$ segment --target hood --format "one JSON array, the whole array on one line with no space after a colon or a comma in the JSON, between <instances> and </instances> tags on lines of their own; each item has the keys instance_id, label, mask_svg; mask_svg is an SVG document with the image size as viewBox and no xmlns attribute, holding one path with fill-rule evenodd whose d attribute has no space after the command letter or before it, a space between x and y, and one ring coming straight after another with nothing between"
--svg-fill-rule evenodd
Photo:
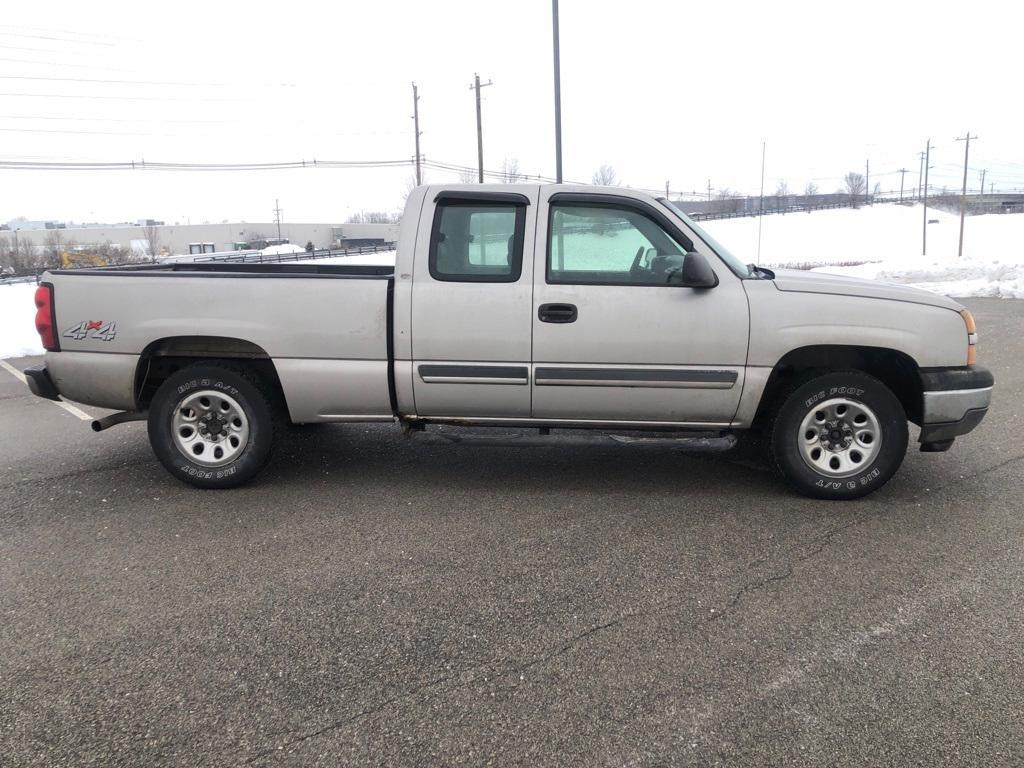
<instances>
[{"instance_id":1,"label":"hood","mask_svg":"<svg viewBox=\"0 0 1024 768\"><path fill-rule=\"evenodd\" d=\"M776 287L781 291L818 293L901 301L939 307L959 311L964 307L946 296L929 291L908 286L861 278L801 270L779 269L774 271Z\"/></svg>"}]
</instances>

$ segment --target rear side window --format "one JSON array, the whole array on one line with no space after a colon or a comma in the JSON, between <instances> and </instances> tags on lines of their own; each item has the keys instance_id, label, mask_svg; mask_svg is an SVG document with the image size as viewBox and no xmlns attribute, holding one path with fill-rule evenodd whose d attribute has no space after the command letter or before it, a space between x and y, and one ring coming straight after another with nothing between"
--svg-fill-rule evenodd
<instances>
[{"instance_id":1,"label":"rear side window","mask_svg":"<svg viewBox=\"0 0 1024 768\"><path fill-rule=\"evenodd\" d=\"M428 262L430 274L435 280L475 282L515 282L521 276L525 219L525 206L506 203L440 201L435 212Z\"/></svg>"}]
</instances>

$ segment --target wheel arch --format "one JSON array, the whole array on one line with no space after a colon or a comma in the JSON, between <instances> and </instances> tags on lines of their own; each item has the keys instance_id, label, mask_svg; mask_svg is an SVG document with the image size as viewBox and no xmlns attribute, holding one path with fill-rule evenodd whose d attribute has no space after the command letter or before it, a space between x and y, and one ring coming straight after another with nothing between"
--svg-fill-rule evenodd
<instances>
[{"instance_id":1,"label":"wheel arch","mask_svg":"<svg viewBox=\"0 0 1024 768\"><path fill-rule=\"evenodd\" d=\"M274 399L273 405L287 414L287 406L279 376L273 361L265 349L250 341L232 337L204 335L164 337L148 344L139 356L135 374L133 391L137 410L146 410L158 388L170 375L184 367L199 362L209 363L229 362L235 365L241 363L257 373L270 389Z\"/></svg>"},{"instance_id":2,"label":"wheel arch","mask_svg":"<svg viewBox=\"0 0 1024 768\"><path fill-rule=\"evenodd\" d=\"M909 354L892 348L857 345L813 345L796 348L786 353L774 365L762 391L752 426L757 427L764 426L779 396L801 379L813 374L848 369L860 370L881 380L900 401L910 421L920 424L922 409L922 385L917 362Z\"/></svg>"}]
</instances>

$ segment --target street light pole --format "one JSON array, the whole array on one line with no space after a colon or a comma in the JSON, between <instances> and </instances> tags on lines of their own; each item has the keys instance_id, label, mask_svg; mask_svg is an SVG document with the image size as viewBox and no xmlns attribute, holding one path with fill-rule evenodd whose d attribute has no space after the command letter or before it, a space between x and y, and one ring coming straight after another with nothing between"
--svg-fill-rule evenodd
<instances>
[{"instance_id":1,"label":"street light pole","mask_svg":"<svg viewBox=\"0 0 1024 768\"><path fill-rule=\"evenodd\" d=\"M419 101L417 84L413 81L412 85L414 106L414 113L413 117L414 121L415 149L415 171L416 185L418 186L422 183L421 176L420 129L419 131L418 108L418 101Z\"/></svg>"},{"instance_id":2,"label":"street light pole","mask_svg":"<svg viewBox=\"0 0 1024 768\"><path fill-rule=\"evenodd\" d=\"M553 37L554 75L555 121L556 183L562 183L563 179L562 164L561 108L560 83L560 46L558 0L552 0Z\"/></svg>"}]
</instances>

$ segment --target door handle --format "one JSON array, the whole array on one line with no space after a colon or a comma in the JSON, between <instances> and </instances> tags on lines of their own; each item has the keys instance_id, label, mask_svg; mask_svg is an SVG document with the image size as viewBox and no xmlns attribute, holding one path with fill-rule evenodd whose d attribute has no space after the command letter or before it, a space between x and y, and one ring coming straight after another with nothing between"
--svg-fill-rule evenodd
<instances>
[{"instance_id":1,"label":"door handle","mask_svg":"<svg viewBox=\"0 0 1024 768\"><path fill-rule=\"evenodd\" d=\"M563 303L550 303L540 305L538 313L539 320L543 322L554 323L571 323L576 321L578 314L576 305Z\"/></svg>"}]
</instances>

